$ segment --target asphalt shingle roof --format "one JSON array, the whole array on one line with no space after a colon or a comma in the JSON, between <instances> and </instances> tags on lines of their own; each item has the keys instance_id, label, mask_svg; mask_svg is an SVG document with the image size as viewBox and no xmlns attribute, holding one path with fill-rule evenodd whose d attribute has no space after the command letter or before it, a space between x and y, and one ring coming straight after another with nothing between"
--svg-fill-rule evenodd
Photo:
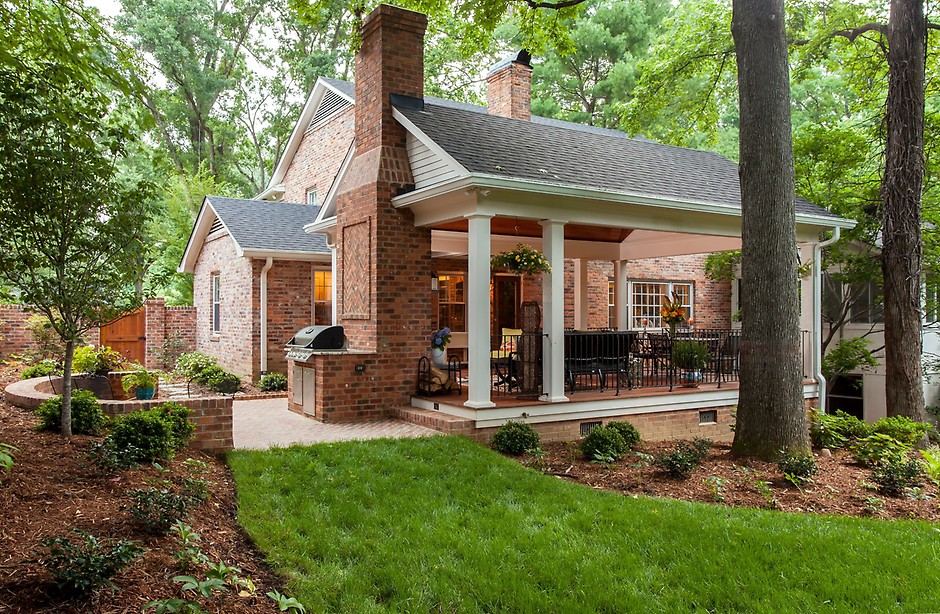
<instances>
[{"instance_id":1,"label":"asphalt shingle roof","mask_svg":"<svg viewBox=\"0 0 940 614\"><path fill-rule=\"evenodd\" d=\"M241 248L245 250L268 250L326 254L330 253L325 236L318 234L309 234L304 231L303 226L314 221L321 207L294 203L276 202L207 196L207 200Z\"/></svg>"},{"instance_id":2,"label":"asphalt shingle roof","mask_svg":"<svg viewBox=\"0 0 940 614\"><path fill-rule=\"evenodd\" d=\"M629 138L618 132L602 129L585 130L554 120L530 122L491 115L426 100L423 111L400 104L397 109L470 172L577 187L607 190L654 197L740 207L740 194L737 164L714 153L660 144L652 141ZM796 198L796 213L837 218L839 217L801 198Z\"/></svg>"}]
</instances>

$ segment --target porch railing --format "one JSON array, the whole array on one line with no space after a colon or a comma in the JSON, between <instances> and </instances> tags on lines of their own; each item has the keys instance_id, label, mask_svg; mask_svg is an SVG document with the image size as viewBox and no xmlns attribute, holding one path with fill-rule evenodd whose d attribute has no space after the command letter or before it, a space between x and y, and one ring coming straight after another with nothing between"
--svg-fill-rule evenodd
<instances>
[{"instance_id":1,"label":"porch railing","mask_svg":"<svg viewBox=\"0 0 940 614\"><path fill-rule=\"evenodd\" d=\"M543 392L542 367L542 356L544 341L549 335L541 333L525 333L517 335L494 335L491 339L490 366L490 377L494 396L516 396L537 398Z\"/></svg>"},{"instance_id":2,"label":"porch railing","mask_svg":"<svg viewBox=\"0 0 940 614\"><path fill-rule=\"evenodd\" d=\"M741 331L737 329L678 329L674 337L664 330L630 331L602 330L566 331L564 341L564 367L566 392L599 391L619 395L621 391L649 388L665 388L671 391L677 387L710 384L720 388L728 383L739 381ZM515 335L496 335L491 338L490 377L493 396L537 397L542 394L543 344L548 334L534 333ZM812 356L806 351L811 341L811 331L801 331L803 377L812 377ZM690 360L690 354L700 357Z\"/></svg>"}]
</instances>

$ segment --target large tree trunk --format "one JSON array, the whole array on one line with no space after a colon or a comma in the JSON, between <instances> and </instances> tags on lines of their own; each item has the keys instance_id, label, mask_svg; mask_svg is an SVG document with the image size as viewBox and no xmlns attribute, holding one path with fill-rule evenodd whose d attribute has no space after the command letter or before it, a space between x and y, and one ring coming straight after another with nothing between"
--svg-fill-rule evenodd
<instances>
[{"instance_id":1,"label":"large tree trunk","mask_svg":"<svg viewBox=\"0 0 940 614\"><path fill-rule=\"evenodd\" d=\"M925 418L921 362L922 341L921 296L922 243L921 238L921 197L924 169L924 139L925 49L926 25L923 0L892 0L888 32L889 84L886 109L886 155L882 194L884 204L883 221L883 256L885 328L886 398L888 415L903 415L922 422Z\"/></svg>"},{"instance_id":2,"label":"large tree trunk","mask_svg":"<svg viewBox=\"0 0 940 614\"><path fill-rule=\"evenodd\" d=\"M72 369L75 345L75 339L66 342L63 373L61 424L61 434L69 438L72 434L71 406L72 390Z\"/></svg>"},{"instance_id":3,"label":"large tree trunk","mask_svg":"<svg viewBox=\"0 0 940 614\"><path fill-rule=\"evenodd\" d=\"M805 452L809 450L806 416L803 406L800 346L797 250L795 228L795 184L791 131L789 86L783 0L734 0L732 26L737 60L740 107L740 178L742 210L742 333L739 402L733 448L734 453L772 459L782 452Z\"/></svg>"}]
</instances>

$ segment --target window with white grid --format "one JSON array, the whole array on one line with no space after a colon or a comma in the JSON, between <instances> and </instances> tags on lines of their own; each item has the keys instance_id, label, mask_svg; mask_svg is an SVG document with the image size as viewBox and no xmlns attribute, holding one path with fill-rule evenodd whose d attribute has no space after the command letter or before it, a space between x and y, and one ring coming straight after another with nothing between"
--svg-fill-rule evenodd
<instances>
[{"instance_id":1,"label":"window with white grid","mask_svg":"<svg viewBox=\"0 0 940 614\"><path fill-rule=\"evenodd\" d=\"M660 328L664 326L660 313L663 297L665 296L671 299L673 291L679 296L682 306L685 310L687 319L693 317L693 284L685 282L635 281L631 283L631 301L632 327L636 329L645 328Z\"/></svg>"}]
</instances>

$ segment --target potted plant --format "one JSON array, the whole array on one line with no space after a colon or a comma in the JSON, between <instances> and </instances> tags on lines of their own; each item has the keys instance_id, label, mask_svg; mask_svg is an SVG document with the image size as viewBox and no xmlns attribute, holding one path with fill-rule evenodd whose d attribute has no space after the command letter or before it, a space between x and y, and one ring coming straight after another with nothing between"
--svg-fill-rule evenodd
<instances>
[{"instance_id":1,"label":"potted plant","mask_svg":"<svg viewBox=\"0 0 940 614\"><path fill-rule=\"evenodd\" d=\"M119 368L124 362L122 355L118 352L107 346L103 346L96 349L93 345L76 348L73 360L73 367L76 372L98 375L106 375L110 372Z\"/></svg>"},{"instance_id":2,"label":"potted plant","mask_svg":"<svg viewBox=\"0 0 940 614\"><path fill-rule=\"evenodd\" d=\"M446 367L445 349L451 340L451 329L447 327L432 332L431 341L431 350L434 365L438 367Z\"/></svg>"},{"instance_id":3,"label":"potted plant","mask_svg":"<svg viewBox=\"0 0 940 614\"><path fill-rule=\"evenodd\" d=\"M132 391L138 400L148 400L153 398L155 393L155 388L158 381L158 375L148 371L143 367L125 375L122 379L122 386L126 394L130 395Z\"/></svg>"},{"instance_id":4,"label":"potted plant","mask_svg":"<svg viewBox=\"0 0 940 614\"><path fill-rule=\"evenodd\" d=\"M551 272L551 267L548 261L541 252L524 244L518 244L515 249L495 254L491 259L491 266L497 268L501 267L523 275L533 275Z\"/></svg>"},{"instance_id":5,"label":"potted plant","mask_svg":"<svg viewBox=\"0 0 940 614\"><path fill-rule=\"evenodd\" d=\"M674 340L672 348L672 358L673 366L684 371L683 376L684 386L693 388L698 386L703 378L701 370L707 366L709 359L708 347L704 342L691 340Z\"/></svg>"}]
</instances>

